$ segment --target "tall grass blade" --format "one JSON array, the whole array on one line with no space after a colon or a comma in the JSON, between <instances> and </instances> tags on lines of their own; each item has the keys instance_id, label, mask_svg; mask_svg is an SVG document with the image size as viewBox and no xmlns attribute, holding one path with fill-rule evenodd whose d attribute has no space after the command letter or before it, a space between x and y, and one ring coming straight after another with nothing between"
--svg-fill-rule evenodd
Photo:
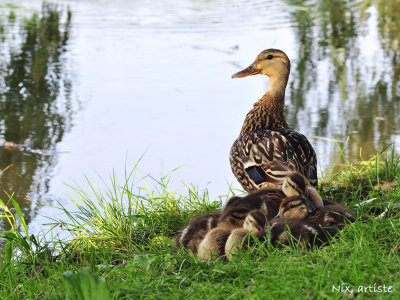
<instances>
[{"instance_id":1,"label":"tall grass blade","mask_svg":"<svg viewBox=\"0 0 400 300\"><path fill-rule=\"evenodd\" d=\"M13 197L6 192L5 192L11 201L20 219L21 224L27 237L29 236L28 228L27 226L21 210L19 204L15 201Z\"/></svg>"}]
</instances>

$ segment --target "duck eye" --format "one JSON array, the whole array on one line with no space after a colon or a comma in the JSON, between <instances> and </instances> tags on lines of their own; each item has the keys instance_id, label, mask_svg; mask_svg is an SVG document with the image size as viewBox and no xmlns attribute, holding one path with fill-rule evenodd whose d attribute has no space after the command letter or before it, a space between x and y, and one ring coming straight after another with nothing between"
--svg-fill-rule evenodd
<instances>
[{"instance_id":1,"label":"duck eye","mask_svg":"<svg viewBox=\"0 0 400 300\"><path fill-rule=\"evenodd\" d=\"M266 57L267 60L271 60L273 57L273 55L269 55Z\"/></svg>"}]
</instances>

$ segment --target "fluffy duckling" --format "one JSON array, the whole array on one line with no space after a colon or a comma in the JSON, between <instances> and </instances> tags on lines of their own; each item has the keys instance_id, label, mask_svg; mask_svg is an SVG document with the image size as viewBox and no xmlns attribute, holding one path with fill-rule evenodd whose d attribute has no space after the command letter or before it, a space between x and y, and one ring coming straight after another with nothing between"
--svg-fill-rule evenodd
<instances>
[{"instance_id":1,"label":"fluffy duckling","mask_svg":"<svg viewBox=\"0 0 400 300\"><path fill-rule=\"evenodd\" d=\"M225 254L225 244L231 232L230 228L220 227L216 227L206 234L206 235L199 245L197 254L199 258L203 260L207 260L213 257L219 257Z\"/></svg>"},{"instance_id":2,"label":"fluffy duckling","mask_svg":"<svg viewBox=\"0 0 400 300\"><path fill-rule=\"evenodd\" d=\"M311 185L307 178L296 172L292 172L287 176L282 185L282 189L287 197L300 196L305 200L308 206L309 212L313 212L316 208L320 208L324 206L324 203L317 190L313 187Z\"/></svg>"},{"instance_id":3,"label":"fluffy duckling","mask_svg":"<svg viewBox=\"0 0 400 300\"><path fill-rule=\"evenodd\" d=\"M288 245L293 246L297 244L302 248L309 248L313 246L320 246L329 242L332 237L337 233L337 228L329 227L331 228L324 228L319 224L308 220L290 219L280 219L272 221L267 230L263 232L264 236L260 235L260 240L269 239L272 246L278 247L282 245Z\"/></svg>"},{"instance_id":4,"label":"fluffy duckling","mask_svg":"<svg viewBox=\"0 0 400 300\"><path fill-rule=\"evenodd\" d=\"M250 195L243 197L234 197L230 198L219 219L217 226L208 232L199 244L197 254L200 259L209 259L212 257L218 257L225 254L225 244L233 229L242 228L245 222L249 222L246 218L252 209L259 209L264 213L264 219L269 210L271 218L272 218L275 212L279 207L279 203L268 204L269 208L268 210L266 202L265 202L268 198L261 191L254 195ZM251 196L250 199L247 197Z\"/></svg>"},{"instance_id":5,"label":"fluffy duckling","mask_svg":"<svg viewBox=\"0 0 400 300\"><path fill-rule=\"evenodd\" d=\"M243 228L234 229L229 236L225 244L225 253L228 260L231 260L233 254L236 254L241 249L246 249L249 244L253 241L249 233L253 234L257 237L266 230L267 221L266 216L264 211L257 209L249 212L244 221Z\"/></svg>"},{"instance_id":6,"label":"fluffy duckling","mask_svg":"<svg viewBox=\"0 0 400 300\"><path fill-rule=\"evenodd\" d=\"M236 229L240 229L237 234L250 231L243 227L246 221L250 227L250 222L254 221L257 214L260 221L260 213L264 219L271 220L277 215L282 199L289 197L303 197L308 205L307 212L313 212L318 207L323 206L323 202L317 191L313 188L305 177L295 172L291 172L284 180L281 189L267 188L262 189L243 197L233 197L229 199L225 207L221 213L217 226L208 232L200 243L197 252L200 259L209 259L211 255L220 256L225 253L225 244L232 231ZM255 213L246 218L250 212L255 210L260 212ZM230 240L237 241L239 237L234 238L235 234ZM265 221L258 223L265 225ZM230 243L228 247L232 247L233 243Z\"/></svg>"},{"instance_id":7,"label":"fluffy duckling","mask_svg":"<svg viewBox=\"0 0 400 300\"><path fill-rule=\"evenodd\" d=\"M264 96L257 102L247 115L238 138L234 142L230 152L230 165L236 178L246 191L252 192L274 183L274 176L269 176L274 173L275 164L282 164L306 177L314 188L318 187L317 176L317 161L315 151L305 136L289 129L284 116L284 107L285 91L290 71L290 60L283 51L275 49L268 49L261 52L250 66L231 77L238 78L259 74L267 75L269 79L268 89Z\"/></svg>"},{"instance_id":8,"label":"fluffy duckling","mask_svg":"<svg viewBox=\"0 0 400 300\"><path fill-rule=\"evenodd\" d=\"M354 216L343 206L339 204L334 203L330 204L320 207L314 212L310 213L309 209L309 205L307 199L303 197L294 196L285 198L280 205L279 212L275 218L306 220L324 226L333 226L339 228L344 227L345 223L355 222ZM312 204L311 200L309 204Z\"/></svg>"},{"instance_id":9,"label":"fluffy duckling","mask_svg":"<svg viewBox=\"0 0 400 300\"><path fill-rule=\"evenodd\" d=\"M212 256L217 257L221 256L225 254L225 244L229 236L234 229L242 228L250 211L258 209L264 213L264 219L267 214L272 219L279 208L279 202L275 201L268 201L272 195L279 194L280 198L283 193L281 190L261 190L241 198L236 196L229 199L225 207L221 213L217 226L208 232L199 244L197 254L200 259L210 259Z\"/></svg>"},{"instance_id":10,"label":"fluffy duckling","mask_svg":"<svg viewBox=\"0 0 400 300\"><path fill-rule=\"evenodd\" d=\"M309 247L313 245L318 246L329 242L331 238L335 236L339 230L343 228L346 223L354 222L355 218L348 210L341 205L328 201L326 206L318 208L315 212L311 213L308 210L307 200L303 197L295 196L284 199L281 204L278 215L271 222L265 234L264 238L269 238L272 245L284 244L289 245L297 241L304 247Z\"/></svg>"},{"instance_id":11,"label":"fluffy duckling","mask_svg":"<svg viewBox=\"0 0 400 300\"><path fill-rule=\"evenodd\" d=\"M255 209L261 209L265 214L268 220L272 220L276 215L278 213L280 204L285 197L300 196L305 197L305 199L309 199L310 205L309 212L313 212L315 209L323 206L323 202L317 191L313 188L305 177L296 172L292 172L286 176L280 189L274 188L265 188L249 194L243 197L232 197L227 203L221 214L220 223L227 222L234 224L236 228L241 227L248 212Z\"/></svg>"},{"instance_id":12,"label":"fluffy duckling","mask_svg":"<svg viewBox=\"0 0 400 300\"><path fill-rule=\"evenodd\" d=\"M212 257L218 257L224 255L225 251L225 243L229 236L232 230L238 228L242 227L247 215L250 210L248 206L239 205L238 200L239 202L240 197L233 197L227 201L233 205L228 209L224 209L220 216L216 227L207 232L205 236L201 240L198 246L197 254L200 259L208 260ZM198 239L196 237L196 242Z\"/></svg>"},{"instance_id":13,"label":"fluffy duckling","mask_svg":"<svg viewBox=\"0 0 400 300\"><path fill-rule=\"evenodd\" d=\"M176 239L175 243L177 247L183 246L191 251L196 254L198 251L198 247L201 241L203 240L207 233L217 226L219 219L221 215L220 213L211 213L204 215L200 216L193 219L181 230Z\"/></svg>"}]
</instances>

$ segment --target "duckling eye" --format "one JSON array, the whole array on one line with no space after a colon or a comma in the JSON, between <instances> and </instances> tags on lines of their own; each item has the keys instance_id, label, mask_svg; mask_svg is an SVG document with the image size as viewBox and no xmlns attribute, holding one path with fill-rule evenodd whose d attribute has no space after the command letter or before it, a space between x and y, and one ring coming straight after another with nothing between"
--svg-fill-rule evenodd
<instances>
[{"instance_id":1,"label":"duckling eye","mask_svg":"<svg viewBox=\"0 0 400 300\"><path fill-rule=\"evenodd\" d=\"M273 55L269 55L266 57L267 60L271 60L273 57Z\"/></svg>"},{"instance_id":2,"label":"duckling eye","mask_svg":"<svg viewBox=\"0 0 400 300\"><path fill-rule=\"evenodd\" d=\"M240 220L243 220L247 217L244 215L240 216L242 215L232 215L233 217Z\"/></svg>"}]
</instances>

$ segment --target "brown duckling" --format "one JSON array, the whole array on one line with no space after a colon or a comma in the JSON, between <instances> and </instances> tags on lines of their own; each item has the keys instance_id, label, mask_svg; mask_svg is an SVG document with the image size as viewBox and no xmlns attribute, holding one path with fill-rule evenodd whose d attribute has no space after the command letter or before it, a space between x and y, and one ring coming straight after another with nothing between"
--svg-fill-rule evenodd
<instances>
[{"instance_id":1,"label":"brown duckling","mask_svg":"<svg viewBox=\"0 0 400 300\"><path fill-rule=\"evenodd\" d=\"M310 202L314 204L310 206L309 211L311 212L316 208L323 206L323 202L317 191L313 188L305 177L295 172L292 172L286 176L280 189L274 188L264 188L243 197L232 197L227 203L221 214L220 223L222 223L226 220L235 225L235 228L242 227L243 221L246 216L246 213L254 209L259 209L263 210L268 220L272 220L279 211L279 207L283 199L287 197L298 196L302 195L306 199L310 199Z\"/></svg>"},{"instance_id":2,"label":"brown duckling","mask_svg":"<svg viewBox=\"0 0 400 300\"><path fill-rule=\"evenodd\" d=\"M243 197L234 197L230 198L219 219L217 226L208 232L199 244L197 254L200 259L209 259L212 257L218 257L225 254L225 244L232 230L243 227L243 225L249 212L255 209L259 209L264 212L264 217L268 212L266 202L268 198L264 195L266 194L257 192L257 195L250 195ZM273 208L273 210L269 209L271 218L273 217L275 210L279 208L279 202L273 205L275 206L268 205ZM253 196L249 199L247 198Z\"/></svg>"},{"instance_id":3,"label":"brown duckling","mask_svg":"<svg viewBox=\"0 0 400 300\"><path fill-rule=\"evenodd\" d=\"M317 161L315 151L305 136L289 129L284 116L284 107L285 91L290 71L290 61L286 54L280 50L274 49L268 49L261 52L249 67L233 75L234 79L259 74L267 75L269 79L268 89L264 96L257 102L247 115L238 138L234 142L230 152L230 162L232 170L236 178L246 191L252 192L274 183L275 176L269 176L274 173L275 164L282 164L306 177L314 188L318 187L317 176Z\"/></svg>"},{"instance_id":4,"label":"brown duckling","mask_svg":"<svg viewBox=\"0 0 400 300\"><path fill-rule=\"evenodd\" d=\"M217 226L221 213L211 213L196 217L189 222L180 232L177 237L175 243L177 247L181 246L181 245L190 250L196 254L198 250L198 247L200 243L204 238L208 232Z\"/></svg>"},{"instance_id":5,"label":"brown duckling","mask_svg":"<svg viewBox=\"0 0 400 300\"><path fill-rule=\"evenodd\" d=\"M247 218L249 212L256 210L262 212L264 219L268 215L272 219L279 208L279 202L275 201L269 201L271 196L279 192L279 196L282 197L282 190L265 190L265 189L243 197L233 197L229 199L227 204L221 214L217 227L208 232L204 238L199 244L197 253L199 258L204 259L210 259L212 256L217 257L225 254L225 244L232 231L236 229L243 229L244 223L249 223L251 219Z\"/></svg>"},{"instance_id":6,"label":"brown duckling","mask_svg":"<svg viewBox=\"0 0 400 300\"><path fill-rule=\"evenodd\" d=\"M259 210L265 220L271 220L278 214L281 201L287 197L303 197L308 205L307 212L313 212L316 208L323 205L322 200L317 191L313 188L305 177L295 172L291 172L284 179L281 189L265 188L243 197L233 197L229 199L225 207L221 213L217 226L207 233L203 240L199 244L197 253L200 258L205 259L209 259L211 255L220 256L225 253L225 243L230 235L232 230L237 229L242 229L247 216L252 210ZM253 216L246 221L249 223Z\"/></svg>"},{"instance_id":7,"label":"brown duckling","mask_svg":"<svg viewBox=\"0 0 400 300\"><path fill-rule=\"evenodd\" d=\"M231 260L233 254L237 253L241 249L247 249L247 247L253 240L249 233L254 234L257 238L261 233L265 231L267 223L265 212L258 209L256 209L249 212L244 221L243 228L238 228L233 230L229 236L225 244L225 253L228 260Z\"/></svg>"},{"instance_id":8,"label":"brown duckling","mask_svg":"<svg viewBox=\"0 0 400 300\"><path fill-rule=\"evenodd\" d=\"M197 254L200 259L209 259L212 257L218 257L224 255L225 251L225 244L232 230L242 227L249 212L255 208L260 208L267 213L265 204L260 200L264 195L254 198L255 201L242 201L245 197L234 197L230 198L219 219L217 226L208 232L199 244Z\"/></svg>"},{"instance_id":9,"label":"brown duckling","mask_svg":"<svg viewBox=\"0 0 400 300\"><path fill-rule=\"evenodd\" d=\"M293 219L306 220L318 224L322 226L334 226L340 228L344 227L345 223L355 222L354 216L342 205L331 202L331 204L326 205L315 210L315 212L310 212L308 208L307 199L304 197L300 197L296 196L294 197L288 197L283 200L279 208L279 212L275 218Z\"/></svg>"},{"instance_id":10,"label":"brown duckling","mask_svg":"<svg viewBox=\"0 0 400 300\"><path fill-rule=\"evenodd\" d=\"M354 216L343 206L332 202L328 200L324 202L328 205L318 208L315 212L309 213L308 206L304 197L295 196L284 199L281 204L278 215L271 221L265 234L264 238L269 238L272 245L284 244L288 245L296 241L300 242L302 246L309 247L313 245L318 246L329 242L337 233L341 229L348 223L355 222Z\"/></svg>"},{"instance_id":11,"label":"brown duckling","mask_svg":"<svg viewBox=\"0 0 400 300\"><path fill-rule=\"evenodd\" d=\"M282 245L288 245L293 246L298 243L301 248L309 248L313 246L320 246L329 242L332 237L336 234L338 229L333 227L324 228L319 224L308 220L294 219L277 219L270 223L266 231L265 231L260 235L260 239L264 240L269 238L271 245L278 247Z\"/></svg>"},{"instance_id":12,"label":"brown duckling","mask_svg":"<svg viewBox=\"0 0 400 300\"><path fill-rule=\"evenodd\" d=\"M205 260L209 259L213 257L218 257L224 255L225 251L225 244L232 230L221 225L221 227L217 227L208 232L204 238L200 243L198 247L198 251L197 254L199 258Z\"/></svg>"}]
</instances>

